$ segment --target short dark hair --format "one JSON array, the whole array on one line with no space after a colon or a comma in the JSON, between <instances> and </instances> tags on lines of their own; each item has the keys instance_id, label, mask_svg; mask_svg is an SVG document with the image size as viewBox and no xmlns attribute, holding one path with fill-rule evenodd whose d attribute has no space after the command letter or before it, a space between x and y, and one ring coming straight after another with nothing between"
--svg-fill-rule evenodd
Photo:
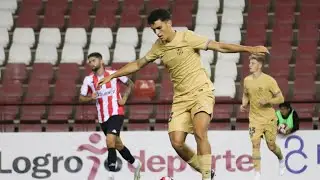
<instances>
[{"instance_id":1,"label":"short dark hair","mask_svg":"<svg viewBox=\"0 0 320 180\"><path fill-rule=\"evenodd\" d=\"M88 58L94 57L100 59L102 59L102 55L101 54L97 52L92 52L94 53L90 53L87 58L90 59Z\"/></svg>"},{"instance_id":2,"label":"short dark hair","mask_svg":"<svg viewBox=\"0 0 320 180\"><path fill-rule=\"evenodd\" d=\"M263 65L264 65L264 64L266 60L266 55L261 53L257 54L251 54L249 58L250 59L254 59Z\"/></svg>"},{"instance_id":3,"label":"short dark hair","mask_svg":"<svg viewBox=\"0 0 320 180\"><path fill-rule=\"evenodd\" d=\"M154 24L155 21L159 20L164 21L171 20L171 15L168 10L162 9L156 9L152 11L149 15L147 20L149 25Z\"/></svg>"},{"instance_id":4,"label":"short dark hair","mask_svg":"<svg viewBox=\"0 0 320 180\"><path fill-rule=\"evenodd\" d=\"M280 104L279 103L279 108L285 107L286 108L291 109L291 104L288 102L286 101L284 102Z\"/></svg>"}]
</instances>

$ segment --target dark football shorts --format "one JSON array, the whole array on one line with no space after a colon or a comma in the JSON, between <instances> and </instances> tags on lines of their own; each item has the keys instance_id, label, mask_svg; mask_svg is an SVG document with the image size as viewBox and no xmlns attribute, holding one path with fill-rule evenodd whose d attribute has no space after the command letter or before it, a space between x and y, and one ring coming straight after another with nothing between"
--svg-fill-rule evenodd
<instances>
[{"instance_id":1,"label":"dark football shorts","mask_svg":"<svg viewBox=\"0 0 320 180\"><path fill-rule=\"evenodd\" d=\"M105 135L109 134L113 134L117 136L121 135L120 134L121 129L124 121L124 116L122 115L116 115L112 116L106 121L102 123L100 123L101 128Z\"/></svg>"}]
</instances>

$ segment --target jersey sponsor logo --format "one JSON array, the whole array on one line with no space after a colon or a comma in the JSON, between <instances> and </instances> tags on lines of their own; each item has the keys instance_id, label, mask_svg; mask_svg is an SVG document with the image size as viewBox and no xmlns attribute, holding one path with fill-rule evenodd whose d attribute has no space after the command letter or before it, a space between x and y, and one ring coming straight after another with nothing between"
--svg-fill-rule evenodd
<instances>
[{"instance_id":1,"label":"jersey sponsor logo","mask_svg":"<svg viewBox=\"0 0 320 180\"><path fill-rule=\"evenodd\" d=\"M100 90L96 92L97 94L97 96L98 98L104 96L110 96L114 94L115 93L115 89L108 89L106 90Z\"/></svg>"}]
</instances>

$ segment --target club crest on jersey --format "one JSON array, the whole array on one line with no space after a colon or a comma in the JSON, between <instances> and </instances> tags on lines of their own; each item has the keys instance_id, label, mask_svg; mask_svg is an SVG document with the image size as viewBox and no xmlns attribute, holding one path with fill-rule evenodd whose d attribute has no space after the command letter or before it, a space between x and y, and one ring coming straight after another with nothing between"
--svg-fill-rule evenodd
<instances>
[{"instance_id":1,"label":"club crest on jersey","mask_svg":"<svg viewBox=\"0 0 320 180\"><path fill-rule=\"evenodd\" d=\"M182 55L183 53L183 52L182 48L178 48L177 51L177 55Z\"/></svg>"}]
</instances>

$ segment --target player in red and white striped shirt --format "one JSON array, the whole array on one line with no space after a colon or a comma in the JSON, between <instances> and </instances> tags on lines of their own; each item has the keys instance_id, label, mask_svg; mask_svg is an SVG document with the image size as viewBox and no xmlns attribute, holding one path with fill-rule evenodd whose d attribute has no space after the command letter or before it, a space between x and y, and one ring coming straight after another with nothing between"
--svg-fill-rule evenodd
<instances>
[{"instance_id":1,"label":"player in red and white striped shirt","mask_svg":"<svg viewBox=\"0 0 320 180\"><path fill-rule=\"evenodd\" d=\"M125 159L130 163L136 168L134 178L134 180L140 180L140 175L141 163L132 156L130 152L123 144L120 137L120 131L123 124L124 118L124 106L131 91L133 86L133 82L129 78L125 76L114 79L108 83L107 83L102 86L96 86L99 80L115 72L111 70L105 69L101 53L96 52L89 54L88 59L88 64L92 69L92 73L85 77L81 89L79 100L81 102L88 102L94 100L96 101L99 122L107 140L108 154L109 180L114 180L114 175L117 157L116 151L117 149L124 159ZM120 83L125 83L128 87L122 98L120 92Z\"/></svg>"}]
</instances>

